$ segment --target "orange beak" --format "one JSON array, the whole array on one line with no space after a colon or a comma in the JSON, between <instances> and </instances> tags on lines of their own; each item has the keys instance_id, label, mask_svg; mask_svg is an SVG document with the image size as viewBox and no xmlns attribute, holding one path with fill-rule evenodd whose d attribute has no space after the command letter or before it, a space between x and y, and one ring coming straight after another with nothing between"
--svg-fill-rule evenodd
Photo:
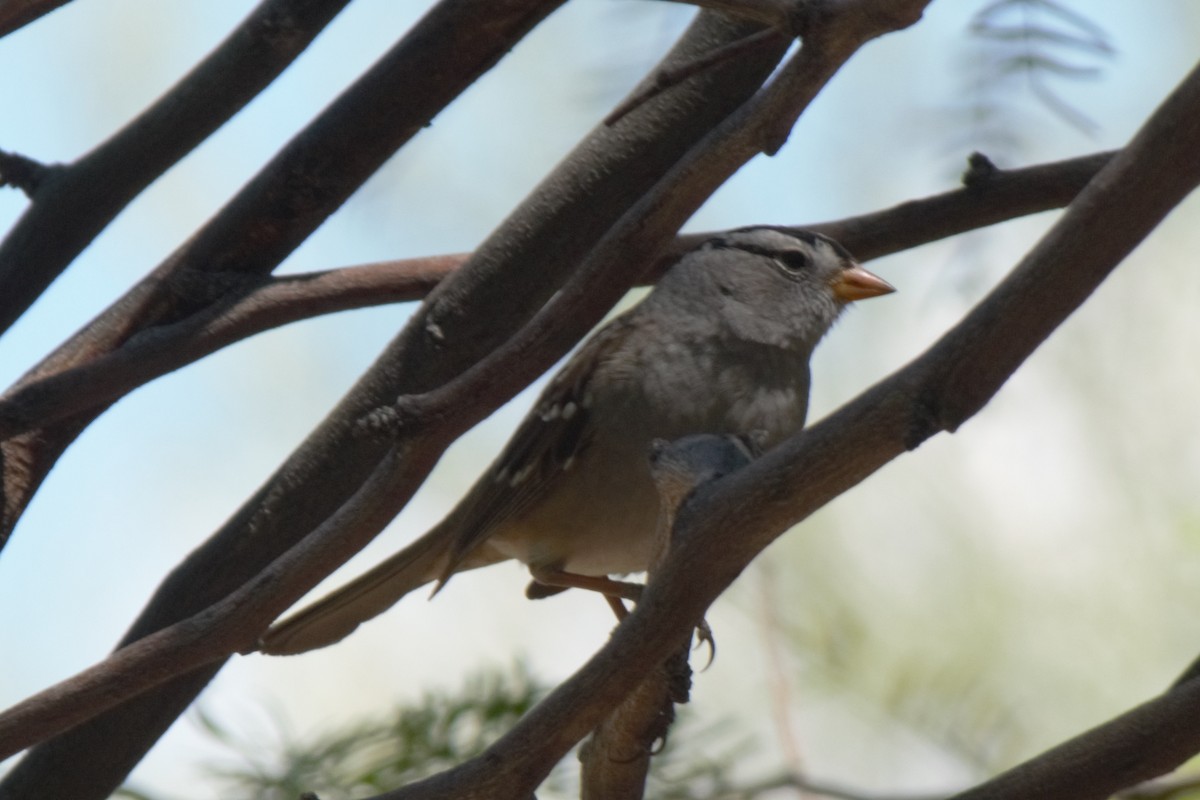
<instances>
[{"instance_id":1,"label":"orange beak","mask_svg":"<svg viewBox=\"0 0 1200 800\"><path fill-rule=\"evenodd\" d=\"M831 284L832 291L839 300L846 303L883 295L896 291L894 287L886 281L858 265L855 264L841 272Z\"/></svg>"}]
</instances>

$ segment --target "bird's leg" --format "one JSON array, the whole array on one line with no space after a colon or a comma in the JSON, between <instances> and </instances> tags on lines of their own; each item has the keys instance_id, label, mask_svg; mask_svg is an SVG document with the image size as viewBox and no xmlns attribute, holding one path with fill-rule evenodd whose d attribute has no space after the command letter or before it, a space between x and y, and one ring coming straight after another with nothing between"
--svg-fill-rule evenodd
<instances>
[{"instance_id":1,"label":"bird's leg","mask_svg":"<svg viewBox=\"0 0 1200 800\"><path fill-rule=\"evenodd\" d=\"M636 602L640 598L643 588L641 584L619 581L603 576L590 576L569 572L555 568L530 566L530 571L534 581L526 590L526 595L532 599L536 599L550 595L567 588L579 588L599 593L609 599L619 619L623 618L625 610L619 600L626 599ZM622 611L618 613L612 600L616 600Z\"/></svg>"},{"instance_id":2,"label":"bird's leg","mask_svg":"<svg viewBox=\"0 0 1200 800\"><path fill-rule=\"evenodd\" d=\"M640 584L615 580L604 576L588 576L547 567L531 567L530 572L534 579L526 589L526 596L531 599L539 599L556 594L568 588L577 588L597 592L603 595L619 621L623 621L629 612L622 600L628 599L635 602L640 598L644 587Z\"/></svg>"},{"instance_id":3,"label":"bird's leg","mask_svg":"<svg viewBox=\"0 0 1200 800\"><path fill-rule=\"evenodd\" d=\"M588 576L553 568L531 566L530 571L534 581L526 588L526 596L531 599L539 599L553 595L569 588L577 588L597 592L604 596L619 621L623 621L629 613L622 600L638 601L645 587L641 584L616 580L603 576ZM709 664L715 655L715 641L707 621L702 619L696 627L697 643L708 644L710 651Z\"/></svg>"}]
</instances>

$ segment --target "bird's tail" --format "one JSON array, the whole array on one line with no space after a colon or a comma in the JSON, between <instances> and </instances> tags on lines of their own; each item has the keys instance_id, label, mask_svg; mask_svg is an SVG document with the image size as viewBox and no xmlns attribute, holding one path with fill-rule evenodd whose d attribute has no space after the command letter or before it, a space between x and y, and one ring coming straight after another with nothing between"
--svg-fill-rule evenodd
<instances>
[{"instance_id":1,"label":"bird's tail","mask_svg":"<svg viewBox=\"0 0 1200 800\"><path fill-rule=\"evenodd\" d=\"M405 548L351 582L268 629L259 641L259 651L272 655L294 655L333 644L348 636L362 623L384 612L412 590L438 579L446 566L447 555L444 535L439 525ZM488 551L475 553L469 562L458 567L455 572L482 566L504 559Z\"/></svg>"}]
</instances>

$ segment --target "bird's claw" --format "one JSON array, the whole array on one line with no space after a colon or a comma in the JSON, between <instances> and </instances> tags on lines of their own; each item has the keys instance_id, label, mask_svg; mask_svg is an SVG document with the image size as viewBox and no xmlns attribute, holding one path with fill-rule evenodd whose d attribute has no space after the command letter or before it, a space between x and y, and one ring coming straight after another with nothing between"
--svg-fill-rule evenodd
<instances>
[{"instance_id":1,"label":"bird's claw","mask_svg":"<svg viewBox=\"0 0 1200 800\"><path fill-rule=\"evenodd\" d=\"M696 646L692 649L698 649L703 645L707 645L709 650L708 659L701 671L707 670L711 665L715 659L716 646L714 637L711 628L704 618L695 627Z\"/></svg>"}]
</instances>

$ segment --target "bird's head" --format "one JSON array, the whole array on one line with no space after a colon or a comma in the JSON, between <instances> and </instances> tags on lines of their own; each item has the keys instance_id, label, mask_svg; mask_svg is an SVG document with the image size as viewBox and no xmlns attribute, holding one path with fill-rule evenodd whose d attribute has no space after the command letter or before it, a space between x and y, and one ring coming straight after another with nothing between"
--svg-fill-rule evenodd
<instances>
[{"instance_id":1,"label":"bird's head","mask_svg":"<svg viewBox=\"0 0 1200 800\"><path fill-rule=\"evenodd\" d=\"M668 272L660 286L690 307L690 312L714 315L733 336L744 341L786 348L811 350L849 303L895 291L889 283L861 267L841 245L826 236L807 231L761 226L734 230L709 240L686 255Z\"/></svg>"}]
</instances>

